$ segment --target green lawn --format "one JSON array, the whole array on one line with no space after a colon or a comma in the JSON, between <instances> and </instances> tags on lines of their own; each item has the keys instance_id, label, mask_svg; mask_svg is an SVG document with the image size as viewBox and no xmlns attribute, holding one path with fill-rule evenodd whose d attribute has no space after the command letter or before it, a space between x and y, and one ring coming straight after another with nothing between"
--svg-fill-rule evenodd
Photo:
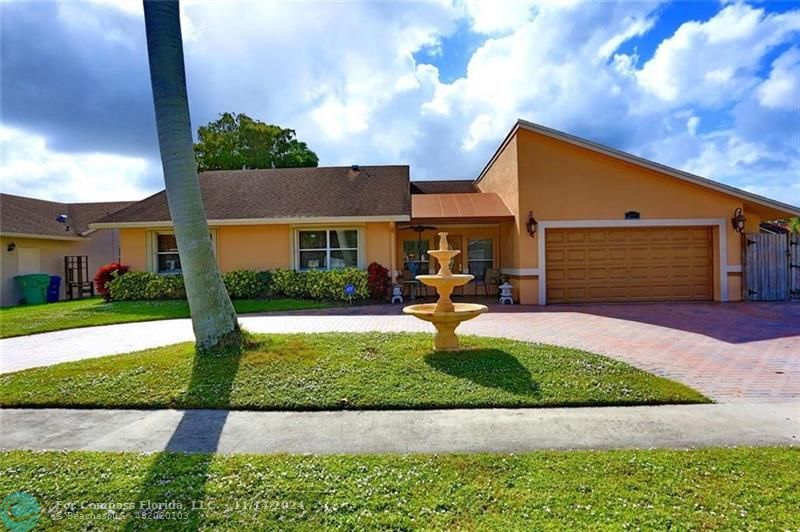
<instances>
[{"instance_id":1,"label":"green lawn","mask_svg":"<svg viewBox=\"0 0 800 532\"><path fill-rule=\"evenodd\" d=\"M154 301L126 301L107 303L101 298L88 299L36 305L25 305L0 309L0 338L5 338L58 330L120 323L189 317L188 303L184 300ZM307 300L285 299L266 299L262 300L233 300L236 311L241 314L329 307L329 304Z\"/></svg>"},{"instance_id":2,"label":"green lawn","mask_svg":"<svg viewBox=\"0 0 800 532\"><path fill-rule=\"evenodd\" d=\"M186 343L138 352L37 368L0 376L0 406L152 408L222 408L260 410L358 409L620 405L709 402L699 393L683 385L602 356L573 349L492 338L464 337L462 341L465 351L453 353L431 352L431 334L367 334L250 335L243 353L219 355L196 355L193 345Z\"/></svg>"},{"instance_id":3,"label":"green lawn","mask_svg":"<svg viewBox=\"0 0 800 532\"><path fill-rule=\"evenodd\" d=\"M685 450L539 452L519 455L247 456L63 452L40 453L21 451L0 453L0 495L22 490L37 498L42 510L38 515L40 529L77 530L94 529L213 530L343 530L366 529L399 530L421 529L434 530L689 530L712 529L739 530L793 530L800 526L800 448L735 448L729 449ZM156 501L182 507L159 515L146 508ZM116 505L117 510L92 509L103 503Z\"/></svg>"}]
</instances>

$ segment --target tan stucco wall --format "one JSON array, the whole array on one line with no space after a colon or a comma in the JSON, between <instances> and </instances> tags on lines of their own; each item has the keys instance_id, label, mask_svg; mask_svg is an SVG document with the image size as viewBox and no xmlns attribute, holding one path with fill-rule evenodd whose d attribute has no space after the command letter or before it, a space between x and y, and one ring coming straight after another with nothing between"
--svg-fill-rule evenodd
<instances>
[{"instance_id":1,"label":"tan stucco wall","mask_svg":"<svg viewBox=\"0 0 800 532\"><path fill-rule=\"evenodd\" d=\"M500 259L504 266L519 263L519 245L521 230L523 233L527 210L524 216L520 210L520 190L518 180L518 156L517 137L513 137L499 154L494 162L478 184L479 190L494 192L501 198L507 207L515 217L514 223L506 223L502 224L499 237L501 254Z\"/></svg>"},{"instance_id":2,"label":"tan stucco wall","mask_svg":"<svg viewBox=\"0 0 800 532\"><path fill-rule=\"evenodd\" d=\"M739 199L650 170L529 131L520 128L515 137L517 141L509 143L478 185L481 190L498 192L518 219L512 234L505 236L512 241L503 246L512 252L503 255L503 267L521 270L538 268L538 241L541 231L532 239L524 229L528 211L532 211L537 221L594 220L622 220L626 211L639 211L642 219L723 219L727 246L726 266L741 266L740 237L728 223L736 208L746 206ZM538 303L538 282L536 277L523 276L512 278L516 293L523 303ZM741 295L741 279L734 273L728 273L728 300L739 300ZM718 250L719 234L714 230L715 268L715 299L719 299L721 290ZM760 218L754 213L745 211L749 230L756 232ZM508 191L518 179L518 198ZM514 176L515 163L510 159L515 156L518 175Z\"/></svg>"},{"instance_id":3,"label":"tan stucco wall","mask_svg":"<svg viewBox=\"0 0 800 532\"><path fill-rule=\"evenodd\" d=\"M289 225L258 225L254 226L227 226L216 228L215 234L216 240L216 250L220 269L224 272L242 269L262 270L278 268L288 268L290 264L291 250L291 233Z\"/></svg>"},{"instance_id":4,"label":"tan stucco wall","mask_svg":"<svg viewBox=\"0 0 800 532\"><path fill-rule=\"evenodd\" d=\"M72 241L41 239L32 238L0 237L0 253L2 257L0 261L0 305L5 306L18 304L20 297L14 278L18 273L18 249L23 248L32 248L39 249L41 273L61 276L62 280L60 299L65 298L64 283L64 257L71 255L87 255L89 259L89 275L92 279L96 271L101 265L118 260L119 248L119 233L115 230L100 230L92 233L90 238L79 241ZM16 250L10 252L6 249L12 241L16 246Z\"/></svg>"},{"instance_id":5,"label":"tan stucco wall","mask_svg":"<svg viewBox=\"0 0 800 532\"><path fill-rule=\"evenodd\" d=\"M128 228L119 230L120 248L121 263L129 266L132 270L141 271L148 271L147 255L146 230L142 228Z\"/></svg>"},{"instance_id":6,"label":"tan stucco wall","mask_svg":"<svg viewBox=\"0 0 800 532\"><path fill-rule=\"evenodd\" d=\"M372 262L377 262L386 268L391 270L394 266L394 262L392 256L393 232L395 231L395 227L393 223L386 222L382 223L367 223L364 230L365 238L366 267Z\"/></svg>"},{"instance_id":7,"label":"tan stucco wall","mask_svg":"<svg viewBox=\"0 0 800 532\"><path fill-rule=\"evenodd\" d=\"M220 270L224 272L242 269L262 270L292 267L294 251L293 247L294 231L305 226L282 224L266 224L262 225L227 226L211 227L214 237L215 250ZM353 227L361 230L364 267L375 260L390 269L391 264L392 236L393 224L386 222L375 223L333 224L306 227ZM123 263L131 266L134 270L147 271L151 269L149 248L152 236L160 229L132 228L120 230L121 254Z\"/></svg>"}]
</instances>

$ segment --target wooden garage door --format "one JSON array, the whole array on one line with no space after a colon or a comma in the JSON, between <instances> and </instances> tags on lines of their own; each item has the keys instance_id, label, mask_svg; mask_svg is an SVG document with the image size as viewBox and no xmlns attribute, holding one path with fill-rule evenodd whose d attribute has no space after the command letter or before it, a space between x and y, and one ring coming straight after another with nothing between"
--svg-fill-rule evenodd
<instances>
[{"instance_id":1,"label":"wooden garage door","mask_svg":"<svg viewBox=\"0 0 800 532\"><path fill-rule=\"evenodd\" d=\"M713 298L712 284L712 234L710 227L660 227L649 228L547 229L546 234L546 282L548 303L622 301L709 300Z\"/></svg>"}]
</instances>

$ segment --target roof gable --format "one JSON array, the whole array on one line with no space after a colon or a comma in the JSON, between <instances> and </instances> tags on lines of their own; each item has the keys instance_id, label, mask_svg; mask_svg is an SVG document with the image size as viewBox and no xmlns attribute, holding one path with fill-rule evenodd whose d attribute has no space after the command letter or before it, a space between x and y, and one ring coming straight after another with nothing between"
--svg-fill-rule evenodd
<instances>
[{"instance_id":1,"label":"roof gable","mask_svg":"<svg viewBox=\"0 0 800 532\"><path fill-rule=\"evenodd\" d=\"M725 194L784 215L800 216L800 208L755 194L721 183L676 169L563 132L524 120L519 119L487 163L475 181L477 185L517 132L521 129L535 133L622 161L677 179Z\"/></svg>"}]
</instances>

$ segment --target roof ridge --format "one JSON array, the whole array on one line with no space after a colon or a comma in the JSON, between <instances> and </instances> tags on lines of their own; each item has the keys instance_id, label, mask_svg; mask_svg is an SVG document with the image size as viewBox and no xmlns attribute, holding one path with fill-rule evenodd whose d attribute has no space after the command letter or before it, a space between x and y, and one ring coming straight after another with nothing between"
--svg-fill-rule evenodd
<instances>
[{"instance_id":1,"label":"roof ridge","mask_svg":"<svg viewBox=\"0 0 800 532\"><path fill-rule=\"evenodd\" d=\"M51 204L65 206L69 205L69 203L55 201L32 197L30 196L25 196L17 194L14 194L3 192L0 195L1 196L9 196L15 198Z\"/></svg>"}]
</instances>

